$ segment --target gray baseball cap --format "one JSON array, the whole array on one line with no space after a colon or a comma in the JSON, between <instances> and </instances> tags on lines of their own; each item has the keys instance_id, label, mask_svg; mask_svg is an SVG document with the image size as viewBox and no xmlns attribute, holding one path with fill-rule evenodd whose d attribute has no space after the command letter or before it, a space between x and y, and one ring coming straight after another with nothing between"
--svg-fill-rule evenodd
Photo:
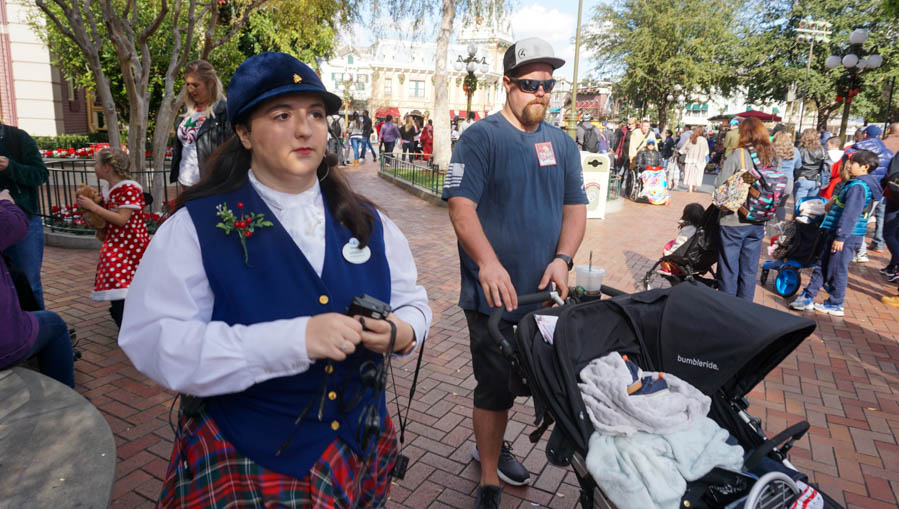
<instances>
[{"instance_id":1,"label":"gray baseball cap","mask_svg":"<svg viewBox=\"0 0 899 509\"><path fill-rule=\"evenodd\" d=\"M554 52L552 46L545 41L539 38L528 38L516 42L509 47L505 52L503 60L504 74L508 75L520 66L533 63L544 63L550 65L554 70L564 65L565 61L554 56Z\"/></svg>"}]
</instances>

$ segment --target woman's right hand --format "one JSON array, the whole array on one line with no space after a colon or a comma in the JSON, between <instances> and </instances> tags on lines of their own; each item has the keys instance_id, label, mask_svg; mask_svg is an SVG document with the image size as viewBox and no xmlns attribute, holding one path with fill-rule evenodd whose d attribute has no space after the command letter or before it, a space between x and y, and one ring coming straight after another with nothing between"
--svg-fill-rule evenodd
<instances>
[{"instance_id":1,"label":"woman's right hand","mask_svg":"<svg viewBox=\"0 0 899 509\"><path fill-rule=\"evenodd\" d=\"M307 354L310 360L329 359L340 361L345 360L347 356L353 353L361 340L362 326L360 322L348 316L336 313L325 313L311 317L307 323L306 332L306 344Z\"/></svg>"},{"instance_id":2,"label":"woman's right hand","mask_svg":"<svg viewBox=\"0 0 899 509\"><path fill-rule=\"evenodd\" d=\"M11 195L8 189L2 189L4 190L0 190L0 201L9 201L13 203L15 203L11 196Z\"/></svg>"}]
</instances>

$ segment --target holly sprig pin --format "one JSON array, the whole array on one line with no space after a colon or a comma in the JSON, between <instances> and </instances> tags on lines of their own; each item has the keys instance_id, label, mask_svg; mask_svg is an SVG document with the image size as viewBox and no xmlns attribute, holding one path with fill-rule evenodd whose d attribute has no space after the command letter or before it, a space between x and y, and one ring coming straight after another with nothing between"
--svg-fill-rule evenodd
<instances>
[{"instance_id":1,"label":"holly sprig pin","mask_svg":"<svg viewBox=\"0 0 899 509\"><path fill-rule=\"evenodd\" d=\"M221 204L216 207L217 216L222 220L215 226L224 230L226 235L229 235L232 231L236 232L244 253L244 260L247 267L252 268L248 260L248 254L246 246L246 240L252 237L256 228L269 227L273 225L272 222L264 219L264 214L244 211L244 204L238 201L237 206L239 213L239 217L234 214L228 207L226 203Z\"/></svg>"}]
</instances>

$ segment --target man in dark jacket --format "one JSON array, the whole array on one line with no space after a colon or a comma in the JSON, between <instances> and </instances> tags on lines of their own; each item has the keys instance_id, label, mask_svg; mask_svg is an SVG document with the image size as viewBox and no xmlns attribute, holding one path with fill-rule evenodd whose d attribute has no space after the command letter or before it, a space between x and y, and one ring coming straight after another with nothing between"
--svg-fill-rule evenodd
<instances>
[{"instance_id":1,"label":"man in dark jacket","mask_svg":"<svg viewBox=\"0 0 899 509\"><path fill-rule=\"evenodd\" d=\"M40 278L44 244L38 193L38 187L48 181L48 173L36 143L26 131L0 123L0 190L7 189L18 207L24 212L28 220L28 231L24 238L6 248L3 252L15 266L25 274L40 309L44 308L42 286Z\"/></svg>"},{"instance_id":2,"label":"man in dark jacket","mask_svg":"<svg viewBox=\"0 0 899 509\"><path fill-rule=\"evenodd\" d=\"M363 132L362 132L364 139L361 152L361 159L364 161L367 150L371 150L373 161L377 161L377 156L371 144L370 139L373 132L373 125L368 110L363 110L362 114Z\"/></svg>"},{"instance_id":3,"label":"man in dark jacket","mask_svg":"<svg viewBox=\"0 0 899 509\"><path fill-rule=\"evenodd\" d=\"M863 130L865 138L851 146L853 150L868 150L877 154L879 162L877 168L869 174L880 183L887 172L888 167L894 155L884 144L880 137L883 131L879 126L871 124ZM875 219L875 230L870 249L875 252L879 253L883 251L885 243L883 235L884 219L885 211L884 204L881 200L875 207L872 214ZM868 245L863 241L854 261L861 262L869 261L867 254Z\"/></svg>"}]
</instances>

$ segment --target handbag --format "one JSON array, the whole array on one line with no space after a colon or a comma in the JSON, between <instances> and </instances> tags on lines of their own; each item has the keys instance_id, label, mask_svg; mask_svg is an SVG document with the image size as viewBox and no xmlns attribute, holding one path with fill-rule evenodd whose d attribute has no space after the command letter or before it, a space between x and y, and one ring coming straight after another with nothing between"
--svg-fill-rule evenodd
<instances>
[{"instance_id":1,"label":"handbag","mask_svg":"<svg viewBox=\"0 0 899 509\"><path fill-rule=\"evenodd\" d=\"M713 191L712 203L720 208L733 212L738 211L746 201L751 184L754 179L751 173L746 170L744 155L744 149L740 148L740 153L741 169L737 171L723 183Z\"/></svg>"}]
</instances>

